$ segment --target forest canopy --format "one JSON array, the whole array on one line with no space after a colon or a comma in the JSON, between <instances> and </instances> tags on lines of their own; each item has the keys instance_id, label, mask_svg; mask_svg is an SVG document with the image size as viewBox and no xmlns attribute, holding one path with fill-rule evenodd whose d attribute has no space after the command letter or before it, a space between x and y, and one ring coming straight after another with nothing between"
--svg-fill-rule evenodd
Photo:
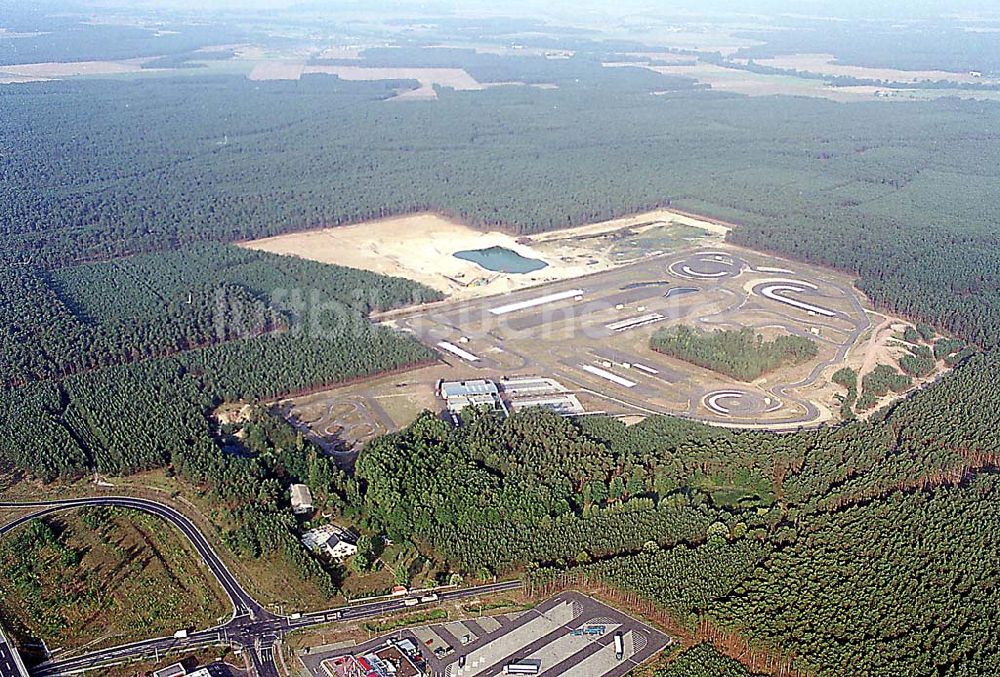
<instances>
[{"instance_id":1,"label":"forest canopy","mask_svg":"<svg viewBox=\"0 0 1000 677\"><path fill-rule=\"evenodd\" d=\"M716 330L709 332L683 325L657 330L650 340L650 347L656 351L729 376L742 381L752 381L784 365L798 366L818 356L818 347L812 339L795 335L780 335L769 341L749 327L744 327L738 330Z\"/></svg>"},{"instance_id":2,"label":"forest canopy","mask_svg":"<svg viewBox=\"0 0 1000 677\"><path fill-rule=\"evenodd\" d=\"M1000 326L997 172L1000 144L982 132L1000 125L1000 104L954 100L841 104L809 98L743 98L696 90L687 84L634 68L610 90L603 69L570 64L580 72L552 91L510 86L466 93L442 88L436 101L402 106L386 102L394 82L347 82L316 74L295 82L253 82L226 76L54 82L0 89L0 136L6 144L0 171L0 259L48 268L206 239L230 241L431 209L459 217L475 225L531 233L671 205L736 222L732 242L820 263L856 274L873 303L984 346L997 346Z\"/></svg>"}]
</instances>

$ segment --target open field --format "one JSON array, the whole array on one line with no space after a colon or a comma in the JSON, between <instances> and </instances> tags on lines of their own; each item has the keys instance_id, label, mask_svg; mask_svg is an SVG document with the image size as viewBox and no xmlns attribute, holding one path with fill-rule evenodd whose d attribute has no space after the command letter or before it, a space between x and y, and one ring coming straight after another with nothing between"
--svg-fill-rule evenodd
<instances>
[{"instance_id":1,"label":"open field","mask_svg":"<svg viewBox=\"0 0 1000 677\"><path fill-rule=\"evenodd\" d=\"M629 257L630 243L651 238L666 247L676 249L710 233L717 239L726 232L726 226L665 209L611 221L549 232L529 238L521 238L497 231L485 232L435 214L419 214L333 228L290 234L243 243L246 248L296 256L322 262L343 265L416 280L458 299L488 296L610 269L648 253L649 248L639 248ZM473 263L455 258L454 252L503 246L525 257L545 261L548 266L533 273L520 275L490 272ZM675 226L675 237L665 230Z\"/></svg>"},{"instance_id":2,"label":"open field","mask_svg":"<svg viewBox=\"0 0 1000 677\"><path fill-rule=\"evenodd\" d=\"M263 61L256 63L248 76L250 80L258 81L279 80L299 80L303 74L304 68L304 62L288 62L273 60L275 61Z\"/></svg>"},{"instance_id":3,"label":"open field","mask_svg":"<svg viewBox=\"0 0 1000 677\"><path fill-rule=\"evenodd\" d=\"M252 80L297 80L306 74L329 74L347 81L412 80L420 82L417 89L404 92L394 98L401 99L431 99L436 98L435 86L453 87L458 90L481 90L486 88L464 70L457 68L385 68L349 65L307 65L305 61L264 60L256 63L248 77Z\"/></svg>"},{"instance_id":4,"label":"open field","mask_svg":"<svg viewBox=\"0 0 1000 677\"><path fill-rule=\"evenodd\" d=\"M349 453L356 450L364 443L396 427L393 421L381 408L377 399L360 393L344 392L338 389L324 391L300 397L279 401L277 405L279 413L295 427L303 431L308 437L330 453Z\"/></svg>"},{"instance_id":5,"label":"open field","mask_svg":"<svg viewBox=\"0 0 1000 677\"><path fill-rule=\"evenodd\" d=\"M833 76L842 76L907 83L915 83L927 80L934 81L944 80L962 83L993 83L997 81L974 76L968 72L956 72L936 70L923 70L915 71L885 68L875 68L837 63L833 54L795 54L755 60L761 66L826 74Z\"/></svg>"},{"instance_id":6,"label":"open field","mask_svg":"<svg viewBox=\"0 0 1000 677\"><path fill-rule=\"evenodd\" d=\"M123 61L97 61L36 63L0 66L0 84L8 84L22 82L42 81L81 76L97 76L118 75L143 72L142 64L149 59L132 59Z\"/></svg>"},{"instance_id":7,"label":"open field","mask_svg":"<svg viewBox=\"0 0 1000 677\"><path fill-rule=\"evenodd\" d=\"M279 552L256 559L237 557L222 539L224 533L237 525L225 518L218 508L216 499L206 493L202 488L180 481L169 470L159 469L124 477L100 478L100 484L95 484L94 478L82 479L71 483L47 484L19 477L8 485L0 484L0 495L6 500L48 500L83 497L103 494L147 498L164 503L184 513L206 535L229 569L255 598L267 606L276 610L281 606L305 611L330 607L337 603L311 582L294 577L295 585L289 585L288 563ZM180 540L180 534L172 529L163 529L163 522L157 522L159 532L166 532ZM202 561L192 552L186 561L193 562ZM0 474L0 480L7 479Z\"/></svg>"},{"instance_id":8,"label":"open field","mask_svg":"<svg viewBox=\"0 0 1000 677\"><path fill-rule=\"evenodd\" d=\"M485 88L463 69L455 68L385 68L354 66L341 66L311 65L304 68L304 73L322 73L334 75L343 80L354 81L399 80L417 80L420 84L419 89L404 93L405 98L435 98L434 85L452 87L458 90L480 90Z\"/></svg>"},{"instance_id":9,"label":"open field","mask_svg":"<svg viewBox=\"0 0 1000 677\"><path fill-rule=\"evenodd\" d=\"M5 573L0 584L0 604L7 627L29 642L43 641L49 649L62 648L61 657L69 657L73 649L91 649L173 632L183 627L210 627L230 612L219 585L194 553L189 543L174 529L164 529L157 518L129 511L99 509L64 514L25 526L0 543L0 566Z\"/></svg>"},{"instance_id":10,"label":"open field","mask_svg":"<svg viewBox=\"0 0 1000 677\"><path fill-rule=\"evenodd\" d=\"M877 87L858 87L842 88L828 86L823 80L797 77L793 75L772 75L755 73L743 70L699 62L693 65L680 64L663 66L649 66L645 64L637 64L659 73L693 78L703 83L710 85L712 89L751 96L773 96L778 95L819 97L844 102L867 100L874 98Z\"/></svg>"}]
</instances>

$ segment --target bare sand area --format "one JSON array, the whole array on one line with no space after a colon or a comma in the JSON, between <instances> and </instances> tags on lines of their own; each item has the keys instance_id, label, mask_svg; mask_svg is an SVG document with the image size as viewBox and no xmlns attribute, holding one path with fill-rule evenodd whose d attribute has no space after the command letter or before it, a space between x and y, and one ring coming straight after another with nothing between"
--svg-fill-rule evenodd
<instances>
[{"instance_id":1,"label":"bare sand area","mask_svg":"<svg viewBox=\"0 0 1000 677\"><path fill-rule=\"evenodd\" d=\"M256 64L253 68L248 76L249 80L258 81L283 80L299 80L304 72L305 66L304 62L263 61Z\"/></svg>"},{"instance_id":2,"label":"bare sand area","mask_svg":"<svg viewBox=\"0 0 1000 677\"><path fill-rule=\"evenodd\" d=\"M695 239L720 238L729 230L724 224L669 210L657 210L628 217L525 237L497 231L482 231L436 214L428 213L383 219L359 224L282 235L243 243L246 248L358 268L416 280L458 299L487 296L554 281L569 279L623 265L648 254L652 246L664 251L688 244ZM494 272L453 256L457 251L485 249L501 246L527 258L545 261L546 267L533 273L513 274Z\"/></svg>"}]
</instances>

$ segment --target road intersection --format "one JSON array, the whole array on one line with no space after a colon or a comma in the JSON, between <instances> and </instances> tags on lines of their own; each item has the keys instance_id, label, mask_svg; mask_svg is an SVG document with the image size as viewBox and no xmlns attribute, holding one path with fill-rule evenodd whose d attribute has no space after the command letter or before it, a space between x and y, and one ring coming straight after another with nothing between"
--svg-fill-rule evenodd
<instances>
[{"instance_id":1,"label":"road intersection","mask_svg":"<svg viewBox=\"0 0 1000 677\"><path fill-rule=\"evenodd\" d=\"M73 658L43 662L30 671L31 677L52 677L75 674L132 660L220 645L233 646L249 657L253 674L259 677L278 677L279 673L274 661L276 643L285 633L333 622L354 621L398 612L403 608L400 597L288 616L272 613L247 593L204 536L184 514L169 506L153 500L121 496L109 496L33 502L0 502L0 510L31 511L0 527L0 537L31 520L59 512L89 506L109 506L140 510L165 519L181 531L205 562L230 600L233 610L231 620L215 627L188 633L183 637L160 637L112 647ZM479 586L435 591L439 602L519 589L523 584L519 581L507 581ZM0 677L19 677L21 673L0 671Z\"/></svg>"}]
</instances>

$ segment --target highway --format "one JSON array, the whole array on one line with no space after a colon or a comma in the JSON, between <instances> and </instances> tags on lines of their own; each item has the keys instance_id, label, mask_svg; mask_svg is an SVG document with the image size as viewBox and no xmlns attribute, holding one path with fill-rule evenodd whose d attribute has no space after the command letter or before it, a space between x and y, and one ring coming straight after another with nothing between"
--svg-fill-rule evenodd
<instances>
[{"instance_id":1,"label":"highway","mask_svg":"<svg viewBox=\"0 0 1000 677\"><path fill-rule=\"evenodd\" d=\"M0 527L0 536L30 520L58 512L88 506L111 506L141 510L163 518L175 526L187 537L208 566L230 599L233 607L233 617L226 623L216 627L188 633L186 637L163 637L144 640L101 650L73 658L45 662L32 669L30 673L33 677L51 677L74 674L138 658L157 657L163 653L190 650L216 645L230 645L238 648L249 658L257 677L278 677L279 673L274 662L274 646L284 633L333 622L354 621L395 613L403 610L404 596L302 614L295 618L271 613L246 592L216 553L207 540L188 518L174 508L152 500L127 497L94 497L41 502L0 502L0 509L33 511ZM507 581L479 586L436 591L439 602L520 589L521 581ZM19 672L2 672L5 653L0 653L0 677L23 677ZM414 591L410 596L419 596L422 591Z\"/></svg>"},{"instance_id":2,"label":"highway","mask_svg":"<svg viewBox=\"0 0 1000 677\"><path fill-rule=\"evenodd\" d=\"M2 627L0 627L0 677L27 677L28 673L16 650L8 641Z\"/></svg>"}]
</instances>

